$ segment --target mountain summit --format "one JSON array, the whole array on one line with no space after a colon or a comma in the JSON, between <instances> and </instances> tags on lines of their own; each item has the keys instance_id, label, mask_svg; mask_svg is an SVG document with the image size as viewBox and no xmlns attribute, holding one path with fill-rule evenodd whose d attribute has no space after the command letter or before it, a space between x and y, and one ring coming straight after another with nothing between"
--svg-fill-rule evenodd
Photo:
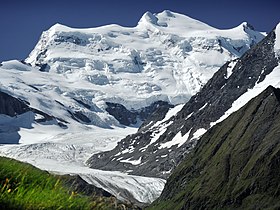
<instances>
[{"instance_id":1,"label":"mountain summit","mask_svg":"<svg viewBox=\"0 0 280 210\"><path fill-rule=\"evenodd\" d=\"M157 14L153 14L150 12L146 12L142 17L138 23L137 27L151 27L153 26L155 30L156 28L160 31L176 34L180 36L189 36L190 32L209 31L218 30L204 23L184 15L180 14L167 10L166 10L162 12ZM174 31L171 30L176 30Z\"/></svg>"}]
</instances>

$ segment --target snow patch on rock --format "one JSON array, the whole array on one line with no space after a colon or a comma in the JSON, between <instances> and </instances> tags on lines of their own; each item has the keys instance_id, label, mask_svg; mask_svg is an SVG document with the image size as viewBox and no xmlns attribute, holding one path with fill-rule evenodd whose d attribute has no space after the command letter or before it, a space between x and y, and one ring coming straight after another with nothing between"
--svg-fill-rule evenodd
<instances>
[{"instance_id":1,"label":"snow patch on rock","mask_svg":"<svg viewBox=\"0 0 280 210\"><path fill-rule=\"evenodd\" d=\"M227 72L227 76L226 74L225 79L227 79L232 75L233 71L233 70L235 66L238 61L238 59L231 61L228 65Z\"/></svg>"},{"instance_id":2,"label":"snow patch on rock","mask_svg":"<svg viewBox=\"0 0 280 210\"><path fill-rule=\"evenodd\" d=\"M253 98L255 97L265 90L270 85L276 88L280 88L280 66L278 66L274 68L272 72L268 75L266 77L262 82L258 83L251 89L250 89L242 95L235 101L233 103L231 108L225 112L225 114L218 120L216 122L212 122L210 125L211 127L220 122L226 119L229 115L238 110L242 107Z\"/></svg>"},{"instance_id":3,"label":"snow patch on rock","mask_svg":"<svg viewBox=\"0 0 280 210\"><path fill-rule=\"evenodd\" d=\"M186 133L186 134L182 136L182 135L181 131L177 133L172 140L164 143L160 145L159 149L167 148L171 148L173 145L177 145L177 147L181 147L188 139L189 137L190 131Z\"/></svg>"}]
</instances>

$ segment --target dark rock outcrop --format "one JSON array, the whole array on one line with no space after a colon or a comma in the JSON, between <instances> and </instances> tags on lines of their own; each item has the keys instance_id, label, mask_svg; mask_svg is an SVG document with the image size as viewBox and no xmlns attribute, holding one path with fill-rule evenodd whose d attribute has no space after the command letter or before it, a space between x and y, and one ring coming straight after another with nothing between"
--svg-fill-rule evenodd
<instances>
[{"instance_id":1,"label":"dark rock outcrop","mask_svg":"<svg viewBox=\"0 0 280 210\"><path fill-rule=\"evenodd\" d=\"M24 101L20 99L13 97L8 94L1 91L0 92L0 114L8 115L9 116L13 117L19 115L28 111L30 111L30 109L27 102Z\"/></svg>"},{"instance_id":2,"label":"dark rock outcrop","mask_svg":"<svg viewBox=\"0 0 280 210\"><path fill-rule=\"evenodd\" d=\"M131 125L135 125L138 121L139 120L144 121L148 118L155 112L164 112L166 113L169 108L174 106L172 105L171 105L167 102L162 101L158 101L153 103L149 106L142 108L138 110L129 110L124 106L118 103L106 102L107 107L106 110L109 114L113 116L122 124L127 126ZM153 116L155 117L155 113Z\"/></svg>"},{"instance_id":3,"label":"dark rock outcrop","mask_svg":"<svg viewBox=\"0 0 280 210\"><path fill-rule=\"evenodd\" d=\"M35 65L39 67L39 71L45 72L49 72L50 68L50 66L46 63L39 63Z\"/></svg>"},{"instance_id":4,"label":"dark rock outcrop","mask_svg":"<svg viewBox=\"0 0 280 210\"><path fill-rule=\"evenodd\" d=\"M77 122L86 123L90 123L91 121L88 117L81 112L77 111L73 112L69 110L67 110L70 115L71 115L72 119L76 120Z\"/></svg>"},{"instance_id":5,"label":"dark rock outcrop","mask_svg":"<svg viewBox=\"0 0 280 210\"><path fill-rule=\"evenodd\" d=\"M126 109L123 105L115 103L107 102L106 103L107 107L106 110L109 114L115 117L119 122L120 123L124 125L128 126L131 124L136 124L137 122L137 114Z\"/></svg>"},{"instance_id":6,"label":"dark rock outcrop","mask_svg":"<svg viewBox=\"0 0 280 210\"><path fill-rule=\"evenodd\" d=\"M226 120L214 126L206 133L203 136L195 148L188 156L175 170L168 180L166 185L160 197L152 205L149 209L260 209L276 209L280 208L280 194L279 185L280 179L279 175L280 171L280 132L280 90L270 86L258 96L250 101L238 111L229 116Z\"/></svg>"},{"instance_id":7,"label":"dark rock outcrop","mask_svg":"<svg viewBox=\"0 0 280 210\"><path fill-rule=\"evenodd\" d=\"M91 108L92 107L81 100L74 98L73 97L74 100L86 108L90 110Z\"/></svg>"}]
</instances>

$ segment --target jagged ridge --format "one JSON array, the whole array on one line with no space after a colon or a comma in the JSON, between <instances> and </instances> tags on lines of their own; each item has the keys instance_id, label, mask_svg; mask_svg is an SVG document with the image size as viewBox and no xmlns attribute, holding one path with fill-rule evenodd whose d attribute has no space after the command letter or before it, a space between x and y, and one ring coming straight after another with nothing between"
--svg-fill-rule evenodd
<instances>
[{"instance_id":1,"label":"jagged ridge","mask_svg":"<svg viewBox=\"0 0 280 210\"><path fill-rule=\"evenodd\" d=\"M280 148L279 135L280 123L280 90L269 86L266 90L224 121L211 128L201 139L193 152L181 163L168 180L164 190L159 199L154 203L150 209L188 209L200 209L204 208L211 209L263 209L267 208L276 209L280 207L279 172Z\"/></svg>"}]
</instances>

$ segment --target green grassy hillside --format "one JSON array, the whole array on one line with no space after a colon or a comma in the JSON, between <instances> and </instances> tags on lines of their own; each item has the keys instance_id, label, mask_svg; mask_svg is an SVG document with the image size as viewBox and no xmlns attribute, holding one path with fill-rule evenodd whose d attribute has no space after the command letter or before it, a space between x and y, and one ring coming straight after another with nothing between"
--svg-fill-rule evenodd
<instances>
[{"instance_id":1,"label":"green grassy hillside","mask_svg":"<svg viewBox=\"0 0 280 210\"><path fill-rule=\"evenodd\" d=\"M177 210L186 209L280 209L280 101L280 90L270 87L238 111L234 113L221 123L218 124L208 131L200 140L194 151L181 163L168 180L161 197L153 203L149 209L158 209L162 210L167 209Z\"/></svg>"},{"instance_id":2,"label":"green grassy hillside","mask_svg":"<svg viewBox=\"0 0 280 210\"><path fill-rule=\"evenodd\" d=\"M71 209L76 210L83 209L127 209L125 205L118 203L115 198L96 195L93 192L90 196L76 191L75 189L69 185L71 178L56 176L52 175L45 171L42 171L34 167L29 164L10 159L8 158L0 157L0 209L10 210L24 209L29 210L34 209ZM134 209L131 206L130 209Z\"/></svg>"}]
</instances>

